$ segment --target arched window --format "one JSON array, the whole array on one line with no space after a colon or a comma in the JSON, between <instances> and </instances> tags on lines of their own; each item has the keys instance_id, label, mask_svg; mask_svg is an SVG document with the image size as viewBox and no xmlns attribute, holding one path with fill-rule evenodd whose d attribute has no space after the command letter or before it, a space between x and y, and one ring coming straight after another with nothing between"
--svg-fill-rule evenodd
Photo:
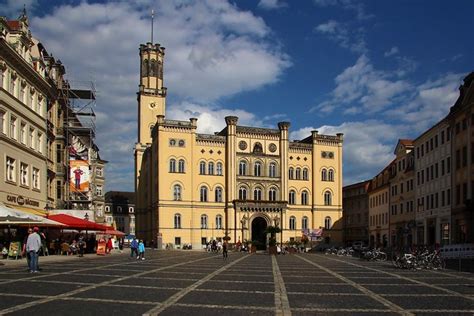
<instances>
[{"instance_id":1,"label":"arched window","mask_svg":"<svg viewBox=\"0 0 474 316\"><path fill-rule=\"evenodd\" d=\"M331 169L329 169L328 174L328 181L334 181L334 171Z\"/></svg>"},{"instance_id":2,"label":"arched window","mask_svg":"<svg viewBox=\"0 0 474 316\"><path fill-rule=\"evenodd\" d=\"M239 162L239 175L246 175L247 171L247 165L246 161L243 161L243 160Z\"/></svg>"},{"instance_id":3,"label":"arched window","mask_svg":"<svg viewBox=\"0 0 474 316\"><path fill-rule=\"evenodd\" d=\"M327 216L328 217L325 217L324 225L325 229L331 229L332 223L331 217Z\"/></svg>"},{"instance_id":4,"label":"arched window","mask_svg":"<svg viewBox=\"0 0 474 316\"><path fill-rule=\"evenodd\" d=\"M293 216L292 215L289 219L289 229L292 230L296 230L296 218Z\"/></svg>"},{"instance_id":5,"label":"arched window","mask_svg":"<svg viewBox=\"0 0 474 316\"><path fill-rule=\"evenodd\" d=\"M301 179L301 170L300 168L296 168L296 179L299 180Z\"/></svg>"},{"instance_id":6,"label":"arched window","mask_svg":"<svg viewBox=\"0 0 474 316\"><path fill-rule=\"evenodd\" d=\"M327 181L327 171L326 169L322 169L321 174L321 180L323 181Z\"/></svg>"},{"instance_id":7,"label":"arched window","mask_svg":"<svg viewBox=\"0 0 474 316\"><path fill-rule=\"evenodd\" d=\"M207 215L203 214L202 216L201 214L201 229L207 229L208 227L208 219Z\"/></svg>"},{"instance_id":8,"label":"arched window","mask_svg":"<svg viewBox=\"0 0 474 316\"><path fill-rule=\"evenodd\" d=\"M258 142L256 143L255 144L253 150L254 153L262 153L263 151L262 145Z\"/></svg>"},{"instance_id":9,"label":"arched window","mask_svg":"<svg viewBox=\"0 0 474 316\"><path fill-rule=\"evenodd\" d=\"M303 205L307 205L308 203L308 193L307 191L303 191L301 194L301 204Z\"/></svg>"},{"instance_id":10,"label":"arched window","mask_svg":"<svg viewBox=\"0 0 474 316\"><path fill-rule=\"evenodd\" d=\"M206 163L203 161L201 161L200 164L200 174L204 175L205 173L206 175Z\"/></svg>"},{"instance_id":11,"label":"arched window","mask_svg":"<svg viewBox=\"0 0 474 316\"><path fill-rule=\"evenodd\" d=\"M308 170L309 169L305 168L303 170L303 180L307 180L309 179L308 174Z\"/></svg>"},{"instance_id":12,"label":"arched window","mask_svg":"<svg viewBox=\"0 0 474 316\"><path fill-rule=\"evenodd\" d=\"M327 205L332 205L332 195L330 191L326 191L324 194L324 204Z\"/></svg>"},{"instance_id":13,"label":"arched window","mask_svg":"<svg viewBox=\"0 0 474 316\"><path fill-rule=\"evenodd\" d=\"M171 173L175 173L176 171L176 160L174 159L170 159L169 166L169 172Z\"/></svg>"},{"instance_id":14,"label":"arched window","mask_svg":"<svg viewBox=\"0 0 474 316\"><path fill-rule=\"evenodd\" d=\"M272 187L271 189L270 187L269 194L269 200L272 201L276 201L277 197L276 196L277 192L276 188Z\"/></svg>"},{"instance_id":15,"label":"arched window","mask_svg":"<svg viewBox=\"0 0 474 316\"><path fill-rule=\"evenodd\" d=\"M221 215L217 215L216 218L216 229L222 229L222 217Z\"/></svg>"},{"instance_id":16,"label":"arched window","mask_svg":"<svg viewBox=\"0 0 474 316\"><path fill-rule=\"evenodd\" d=\"M150 64L149 71L149 76L153 77L157 75L156 72L156 61L153 59L152 59Z\"/></svg>"},{"instance_id":17,"label":"arched window","mask_svg":"<svg viewBox=\"0 0 474 316\"><path fill-rule=\"evenodd\" d=\"M239 190L239 200L247 200L247 189L244 187L240 187Z\"/></svg>"},{"instance_id":18,"label":"arched window","mask_svg":"<svg viewBox=\"0 0 474 316\"><path fill-rule=\"evenodd\" d=\"M296 192L293 190L292 189L289 193L289 204L295 204L295 200Z\"/></svg>"},{"instance_id":19,"label":"arched window","mask_svg":"<svg viewBox=\"0 0 474 316\"><path fill-rule=\"evenodd\" d=\"M216 187L215 192L215 202L222 202L222 192L223 192L221 187Z\"/></svg>"},{"instance_id":20,"label":"arched window","mask_svg":"<svg viewBox=\"0 0 474 316\"><path fill-rule=\"evenodd\" d=\"M185 162L182 158L180 161L179 159L178 166L178 172L180 173L184 173L185 171Z\"/></svg>"},{"instance_id":21,"label":"arched window","mask_svg":"<svg viewBox=\"0 0 474 316\"><path fill-rule=\"evenodd\" d=\"M208 191L207 187L203 186L200 189L200 201L203 202L207 202L208 200Z\"/></svg>"},{"instance_id":22,"label":"arched window","mask_svg":"<svg viewBox=\"0 0 474 316\"><path fill-rule=\"evenodd\" d=\"M142 77L148 76L148 72L149 64L147 59L144 59L142 65Z\"/></svg>"},{"instance_id":23,"label":"arched window","mask_svg":"<svg viewBox=\"0 0 474 316\"><path fill-rule=\"evenodd\" d=\"M208 165L208 173L209 175L213 175L214 173L214 164L213 162L209 162Z\"/></svg>"},{"instance_id":24,"label":"arched window","mask_svg":"<svg viewBox=\"0 0 474 316\"><path fill-rule=\"evenodd\" d=\"M289 179L293 179L294 177L294 169L295 168L291 167L289 169Z\"/></svg>"},{"instance_id":25,"label":"arched window","mask_svg":"<svg viewBox=\"0 0 474 316\"><path fill-rule=\"evenodd\" d=\"M261 163L259 162L255 162L254 167L254 176L261 176Z\"/></svg>"},{"instance_id":26,"label":"arched window","mask_svg":"<svg viewBox=\"0 0 474 316\"><path fill-rule=\"evenodd\" d=\"M175 214L174 217L174 228L176 229L180 229L181 227L181 215L179 214Z\"/></svg>"},{"instance_id":27,"label":"arched window","mask_svg":"<svg viewBox=\"0 0 474 316\"><path fill-rule=\"evenodd\" d=\"M272 162L272 163L269 164L269 177L276 177L276 164Z\"/></svg>"},{"instance_id":28,"label":"arched window","mask_svg":"<svg viewBox=\"0 0 474 316\"><path fill-rule=\"evenodd\" d=\"M262 200L262 190L260 188L256 188L255 190L254 188L254 200L258 201L261 200Z\"/></svg>"},{"instance_id":29,"label":"arched window","mask_svg":"<svg viewBox=\"0 0 474 316\"><path fill-rule=\"evenodd\" d=\"M177 184L175 186L174 184L173 191L173 197L175 201L180 201L182 199L181 194L181 186Z\"/></svg>"},{"instance_id":30,"label":"arched window","mask_svg":"<svg viewBox=\"0 0 474 316\"><path fill-rule=\"evenodd\" d=\"M304 230L308 229L308 217L304 216L302 219L302 229Z\"/></svg>"},{"instance_id":31,"label":"arched window","mask_svg":"<svg viewBox=\"0 0 474 316\"><path fill-rule=\"evenodd\" d=\"M221 175L219 176L223 175L223 166L221 162L218 162L216 165L216 171L217 175Z\"/></svg>"}]
</instances>

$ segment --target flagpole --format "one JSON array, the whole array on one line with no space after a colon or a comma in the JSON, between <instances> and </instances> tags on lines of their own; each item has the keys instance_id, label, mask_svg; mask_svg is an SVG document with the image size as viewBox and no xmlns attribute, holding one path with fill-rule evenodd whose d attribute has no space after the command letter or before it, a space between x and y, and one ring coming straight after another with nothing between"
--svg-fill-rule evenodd
<instances>
[{"instance_id":1,"label":"flagpole","mask_svg":"<svg viewBox=\"0 0 474 316\"><path fill-rule=\"evenodd\" d=\"M153 29L154 15L154 11L152 8L151 15L151 42L153 45Z\"/></svg>"}]
</instances>

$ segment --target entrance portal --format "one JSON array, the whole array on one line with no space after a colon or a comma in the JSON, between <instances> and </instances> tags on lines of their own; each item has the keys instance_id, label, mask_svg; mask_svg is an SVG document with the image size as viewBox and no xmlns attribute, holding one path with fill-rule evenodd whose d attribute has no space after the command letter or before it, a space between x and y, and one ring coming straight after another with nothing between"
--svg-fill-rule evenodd
<instances>
[{"instance_id":1,"label":"entrance portal","mask_svg":"<svg viewBox=\"0 0 474 316\"><path fill-rule=\"evenodd\" d=\"M261 217L256 217L252 222L252 241L256 241L257 243L256 245L258 250L265 250L266 248L266 236L265 231L267 227L267 223L265 219Z\"/></svg>"}]
</instances>

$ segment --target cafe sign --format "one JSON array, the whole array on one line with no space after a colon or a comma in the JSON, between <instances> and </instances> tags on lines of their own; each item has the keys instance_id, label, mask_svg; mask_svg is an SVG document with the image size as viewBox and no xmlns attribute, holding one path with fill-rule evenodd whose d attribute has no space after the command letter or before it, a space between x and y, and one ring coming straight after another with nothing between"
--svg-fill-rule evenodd
<instances>
[{"instance_id":1,"label":"cafe sign","mask_svg":"<svg viewBox=\"0 0 474 316\"><path fill-rule=\"evenodd\" d=\"M11 203L14 203L21 206L26 205L28 206L39 207L39 202L28 198L26 198L20 195L16 196L12 195L7 195L7 201Z\"/></svg>"}]
</instances>

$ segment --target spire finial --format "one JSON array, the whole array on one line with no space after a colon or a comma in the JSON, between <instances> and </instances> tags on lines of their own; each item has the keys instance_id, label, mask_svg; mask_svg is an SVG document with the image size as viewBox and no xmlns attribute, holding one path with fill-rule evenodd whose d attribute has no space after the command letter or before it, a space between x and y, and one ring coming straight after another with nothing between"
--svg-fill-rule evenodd
<instances>
[{"instance_id":1,"label":"spire finial","mask_svg":"<svg viewBox=\"0 0 474 316\"><path fill-rule=\"evenodd\" d=\"M151 42L153 45L153 30L154 14L154 9L152 9L151 12Z\"/></svg>"}]
</instances>

